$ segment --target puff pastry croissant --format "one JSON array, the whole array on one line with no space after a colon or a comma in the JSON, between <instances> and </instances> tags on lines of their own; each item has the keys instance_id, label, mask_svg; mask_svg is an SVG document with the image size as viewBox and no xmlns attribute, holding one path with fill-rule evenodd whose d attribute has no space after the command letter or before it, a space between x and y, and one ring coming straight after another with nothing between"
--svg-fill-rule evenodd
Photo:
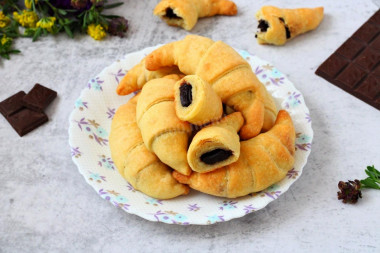
<instances>
[{"instance_id":1,"label":"puff pastry croissant","mask_svg":"<svg viewBox=\"0 0 380 253\"><path fill-rule=\"evenodd\" d=\"M256 14L256 18L259 22L258 28L259 30L256 34L257 40L259 44L266 44L283 45L289 40L297 36L298 35L314 29L319 25L323 18L323 7L313 8L286 9L282 9L272 6L263 6Z\"/></svg>"},{"instance_id":2,"label":"puff pastry croissant","mask_svg":"<svg viewBox=\"0 0 380 253\"><path fill-rule=\"evenodd\" d=\"M119 107L112 121L111 130L109 140L112 158L120 174L136 189L152 197L160 199L169 199L180 195L187 194L189 190L188 186L178 183L171 174L172 170L158 159L156 155L147 150L145 146L139 129L136 122L136 107L138 96L135 96L125 104Z\"/></svg>"},{"instance_id":3,"label":"puff pastry croissant","mask_svg":"<svg viewBox=\"0 0 380 253\"><path fill-rule=\"evenodd\" d=\"M203 128L194 136L188 150L187 157L189 164L193 171L201 173L205 173L232 163L239 159L240 151L240 139L238 133L237 133L243 124L244 120L240 112L235 112L214 123Z\"/></svg>"},{"instance_id":4,"label":"puff pastry croissant","mask_svg":"<svg viewBox=\"0 0 380 253\"><path fill-rule=\"evenodd\" d=\"M174 86L179 77L175 75L169 77L154 79L148 82L143 88L137 104L137 110L136 119L141 131L142 137L147 148L156 154L162 162L183 174L188 175L192 172L187 161L187 157L188 139L192 132L190 124L182 121L178 118L175 112L174 101Z\"/></svg>"},{"instance_id":5,"label":"puff pastry croissant","mask_svg":"<svg viewBox=\"0 0 380 253\"><path fill-rule=\"evenodd\" d=\"M176 113L179 118L184 121L187 121L195 125L203 125L210 122L218 120L222 117L223 109L222 101L209 84L196 75L188 75L178 81L174 87L175 105Z\"/></svg>"},{"instance_id":6,"label":"puff pastry croissant","mask_svg":"<svg viewBox=\"0 0 380 253\"><path fill-rule=\"evenodd\" d=\"M295 132L293 124L289 114L282 109L278 114L275 124L272 129L249 140L241 142L240 158L234 163L207 173L198 173L194 172L189 176L185 176L177 172L173 172L173 176L181 183L189 184L190 187L205 193L217 196L232 198L246 195L250 193L260 191L279 181L285 177L287 173L294 166L295 140Z\"/></svg>"},{"instance_id":7,"label":"puff pastry croissant","mask_svg":"<svg viewBox=\"0 0 380 253\"><path fill-rule=\"evenodd\" d=\"M191 30L195 25L198 19L198 18L211 16L218 15L237 15L237 6L232 1L226 0L163 0L158 3L154 10L154 15L158 16L165 21L168 25L181 27L187 30Z\"/></svg>"},{"instance_id":8,"label":"puff pastry croissant","mask_svg":"<svg viewBox=\"0 0 380 253\"><path fill-rule=\"evenodd\" d=\"M253 72L248 62L243 59L235 50L220 40L216 42L208 38L194 35L187 35L185 39L167 44L157 49L147 56L145 64L146 68L151 71L156 71L163 67L178 66L180 71L187 75L195 74L210 84L215 91L226 105L230 106L236 111L240 111L245 119L245 123L240 131L240 136L244 139L249 139L259 134L261 130L265 131L270 129L273 125L277 113L275 105L272 98L263 85L257 78Z\"/></svg>"},{"instance_id":9,"label":"puff pastry croissant","mask_svg":"<svg viewBox=\"0 0 380 253\"><path fill-rule=\"evenodd\" d=\"M130 69L120 82L118 86L116 91L118 95L127 95L137 90L140 90L144 84L150 80L163 77L172 74L180 74L180 72L176 66L166 67L156 71L148 71L145 67L145 57L140 63L136 65L131 69Z\"/></svg>"}]
</instances>

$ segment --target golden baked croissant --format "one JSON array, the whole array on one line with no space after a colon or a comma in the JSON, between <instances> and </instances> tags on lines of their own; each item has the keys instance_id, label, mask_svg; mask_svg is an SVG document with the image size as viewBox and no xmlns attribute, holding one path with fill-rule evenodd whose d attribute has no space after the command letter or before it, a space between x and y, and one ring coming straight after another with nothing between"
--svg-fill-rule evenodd
<instances>
[{"instance_id":1,"label":"golden baked croissant","mask_svg":"<svg viewBox=\"0 0 380 253\"><path fill-rule=\"evenodd\" d=\"M167 44L157 49L146 57L145 65L148 70L155 71L168 66L178 66L181 72L187 75L195 74L210 84L215 91L221 98L223 103L242 113L245 120L245 123L240 131L240 136L244 139L249 139L259 134L261 130L265 131L270 129L273 125L277 112L276 107L271 97L263 85L257 78L253 72L248 62L243 59L234 49L221 41L215 42L209 38L193 35L187 35L185 39Z\"/></svg>"},{"instance_id":2,"label":"golden baked croissant","mask_svg":"<svg viewBox=\"0 0 380 253\"><path fill-rule=\"evenodd\" d=\"M240 151L240 140L238 132L244 122L244 120L240 112L234 112L218 121L201 129L193 138L189 147L187 155L188 162L193 171L201 173L205 173L232 163L239 159Z\"/></svg>"},{"instance_id":3,"label":"golden baked croissant","mask_svg":"<svg viewBox=\"0 0 380 253\"><path fill-rule=\"evenodd\" d=\"M174 101L174 86L179 77L173 74L170 79L169 77L154 79L145 84L138 99L136 117L137 123L141 131L142 137L147 148L158 156L161 161L183 174L188 175L192 172L187 161L187 157L188 139L192 132L190 124L182 121L178 118L175 112Z\"/></svg>"},{"instance_id":4,"label":"golden baked croissant","mask_svg":"<svg viewBox=\"0 0 380 253\"><path fill-rule=\"evenodd\" d=\"M286 41L292 39L298 35L314 29L319 25L323 18L323 7L313 8L285 9L281 9L273 6L263 6L256 14L256 18L259 22L258 28L259 30L256 34L257 40L259 44L267 44L282 45L286 43Z\"/></svg>"},{"instance_id":5,"label":"golden baked croissant","mask_svg":"<svg viewBox=\"0 0 380 253\"><path fill-rule=\"evenodd\" d=\"M177 82L174 87L175 107L177 116L183 121L187 121L195 125L203 125L210 122L215 121L221 118L223 113L223 107L221 99L215 92L209 84L196 75L188 75Z\"/></svg>"},{"instance_id":6,"label":"golden baked croissant","mask_svg":"<svg viewBox=\"0 0 380 253\"><path fill-rule=\"evenodd\" d=\"M198 18L211 16L218 15L237 15L237 6L232 1L226 0L163 0L158 3L154 10L154 15L158 16L168 24L168 25L181 27L187 30L191 30L195 25L198 19Z\"/></svg>"},{"instance_id":7,"label":"golden baked croissant","mask_svg":"<svg viewBox=\"0 0 380 253\"><path fill-rule=\"evenodd\" d=\"M240 158L234 163L207 173L199 173L193 172L190 176L186 176L174 171L173 176L181 183L189 184L190 187L205 193L217 196L232 198L246 195L250 193L260 191L279 181L284 178L289 170L291 170L294 164L295 142L295 132L293 124L289 114L282 109L278 114L275 124L272 129L249 140L241 142Z\"/></svg>"},{"instance_id":8,"label":"golden baked croissant","mask_svg":"<svg viewBox=\"0 0 380 253\"><path fill-rule=\"evenodd\" d=\"M112 158L120 174L136 189L152 197L160 199L166 199L173 198L180 195L187 194L189 190L188 186L178 183L171 174L172 170L158 159L157 156L147 150L143 142L141 134L136 122L136 106L138 96L135 96L125 104L119 107L112 121L109 142Z\"/></svg>"},{"instance_id":9,"label":"golden baked croissant","mask_svg":"<svg viewBox=\"0 0 380 253\"><path fill-rule=\"evenodd\" d=\"M127 73L120 82L118 86L116 91L118 95L127 95L137 90L141 89L144 84L150 80L163 77L172 74L180 74L180 72L176 66L166 67L156 71L148 71L145 67L145 57L140 63L136 65L131 69Z\"/></svg>"}]
</instances>

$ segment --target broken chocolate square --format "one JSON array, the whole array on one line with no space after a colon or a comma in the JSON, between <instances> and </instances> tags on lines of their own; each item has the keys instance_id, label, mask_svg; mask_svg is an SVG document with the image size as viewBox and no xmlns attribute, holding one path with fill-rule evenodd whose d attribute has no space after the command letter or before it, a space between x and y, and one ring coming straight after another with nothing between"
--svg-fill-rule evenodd
<instances>
[{"instance_id":1,"label":"broken chocolate square","mask_svg":"<svg viewBox=\"0 0 380 253\"><path fill-rule=\"evenodd\" d=\"M22 101L23 97L25 96L25 92L23 91L21 91L19 92L4 100L5 101L0 102L0 113L5 117L7 117L20 110L23 108Z\"/></svg>"},{"instance_id":2,"label":"broken chocolate square","mask_svg":"<svg viewBox=\"0 0 380 253\"><path fill-rule=\"evenodd\" d=\"M34 111L27 108L24 108L8 117L7 118L8 121L14 129L19 135L21 137L42 125L43 124L48 121L48 117L43 113Z\"/></svg>"},{"instance_id":3,"label":"broken chocolate square","mask_svg":"<svg viewBox=\"0 0 380 253\"><path fill-rule=\"evenodd\" d=\"M57 92L41 85L39 84L35 84L35 85L32 89L23 99L23 104L28 108L39 112L43 112L50 103L56 98L57 94Z\"/></svg>"}]
</instances>

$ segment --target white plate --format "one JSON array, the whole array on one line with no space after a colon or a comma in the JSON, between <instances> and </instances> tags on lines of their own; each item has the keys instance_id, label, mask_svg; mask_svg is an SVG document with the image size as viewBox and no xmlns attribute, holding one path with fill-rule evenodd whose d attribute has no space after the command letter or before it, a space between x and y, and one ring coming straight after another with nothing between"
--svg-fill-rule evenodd
<instances>
[{"instance_id":1,"label":"white plate","mask_svg":"<svg viewBox=\"0 0 380 253\"><path fill-rule=\"evenodd\" d=\"M253 70L275 99L278 108L286 109L290 114L293 120L297 134L296 143L295 163L294 167L283 180L261 192L235 199L228 199L211 196L192 190L189 195L180 197L170 200L157 200L137 191L119 175L112 161L108 144L108 136L113 116L117 108L128 101L131 96L122 97L117 95L115 90L120 79L124 76L126 72L157 47L151 47L144 50L126 55L124 59L117 61L105 69L97 76L90 80L75 103L75 108L70 116L69 141L71 147L72 159L85 179L101 197L129 213L135 214L147 220L181 225L196 224L206 225L238 218L262 208L285 192L300 177L310 151L313 134L310 116L302 95L285 76L269 63L242 50L237 50L251 65Z\"/></svg>"}]
</instances>

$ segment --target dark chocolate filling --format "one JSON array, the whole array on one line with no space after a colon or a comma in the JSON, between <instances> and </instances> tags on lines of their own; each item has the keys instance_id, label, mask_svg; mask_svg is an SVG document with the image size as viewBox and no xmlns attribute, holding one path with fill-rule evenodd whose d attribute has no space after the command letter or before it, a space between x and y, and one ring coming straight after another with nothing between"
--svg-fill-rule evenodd
<instances>
[{"instance_id":1,"label":"dark chocolate filling","mask_svg":"<svg viewBox=\"0 0 380 253\"><path fill-rule=\"evenodd\" d=\"M181 105L184 107L188 107L192 102L192 86L189 84L185 82L186 83L181 84L179 90L180 88L180 97Z\"/></svg>"},{"instance_id":2,"label":"dark chocolate filling","mask_svg":"<svg viewBox=\"0 0 380 253\"><path fill-rule=\"evenodd\" d=\"M264 20L259 20L258 29L260 29L261 32L266 32L269 27L269 24Z\"/></svg>"},{"instance_id":3,"label":"dark chocolate filling","mask_svg":"<svg viewBox=\"0 0 380 253\"><path fill-rule=\"evenodd\" d=\"M212 165L225 160L229 158L232 154L232 151L230 150L220 149L216 149L209 152L202 154L200 158L201 161L209 165Z\"/></svg>"},{"instance_id":4,"label":"dark chocolate filling","mask_svg":"<svg viewBox=\"0 0 380 253\"><path fill-rule=\"evenodd\" d=\"M283 23L285 28L286 36L287 39L291 38L291 34L289 28L288 27L285 23L284 19L283 18L279 18L282 23Z\"/></svg>"},{"instance_id":5,"label":"dark chocolate filling","mask_svg":"<svg viewBox=\"0 0 380 253\"><path fill-rule=\"evenodd\" d=\"M165 17L172 19L180 19L182 18L178 16L174 13L172 8L167 8L166 10Z\"/></svg>"}]
</instances>

